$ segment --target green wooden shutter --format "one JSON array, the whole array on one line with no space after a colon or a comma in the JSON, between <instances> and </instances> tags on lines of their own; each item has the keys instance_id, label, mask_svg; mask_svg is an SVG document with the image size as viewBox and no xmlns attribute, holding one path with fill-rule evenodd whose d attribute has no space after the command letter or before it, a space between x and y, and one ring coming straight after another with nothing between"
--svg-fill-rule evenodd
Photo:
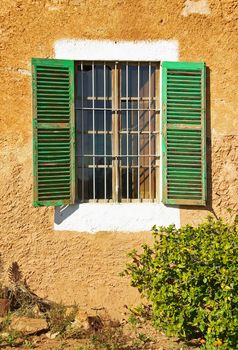
<instances>
[{"instance_id":1,"label":"green wooden shutter","mask_svg":"<svg viewBox=\"0 0 238 350\"><path fill-rule=\"evenodd\" d=\"M162 196L164 204L197 205L206 205L206 144L205 111L206 101L205 97L206 79L206 68L204 63L162 62L162 154L163 192Z\"/></svg>"},{"instance_id":2,"label":"green wooden shutter","mask_svg":"<svg viewBox=\"0 0 238 350\"><path fill-rule=\"evenodd\" d=\"M32 85L33 89L33 174L34 178L33 183L33 206L54 206L70 204L74 202L75 194L75 143L74 88L74 62L66 60L40 59L32 59L33 81Z\"/></svg>"}]
</instances>

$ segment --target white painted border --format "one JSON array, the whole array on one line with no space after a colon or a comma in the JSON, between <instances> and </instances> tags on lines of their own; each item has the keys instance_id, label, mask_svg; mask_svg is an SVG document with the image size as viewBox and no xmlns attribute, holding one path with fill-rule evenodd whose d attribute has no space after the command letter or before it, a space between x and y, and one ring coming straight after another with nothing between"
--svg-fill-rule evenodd
<instances>
[{"instance_id":1,"label":"white painted border","mask_svg":"<svg viewBox=\"0 0 238 350\"><path fill-rule=\"evenodd\" d=\"M165 206L161 203L136 203L110 204L84 203L55 209L55 221L54 228L57 230L68 230L93 233L101 231L107 231L114 232L118 231L123 232L133 232L150 231L153 225L162 226L174 223L178 228L180 225L180 218L179 209Z\"/></svg>"},{"instance_id":2,"label":"white painted border","mask_svg":"<svg viewBox=\"0 0 238 350\"><path fill-rule=\"evenodd\" d=\"M164 40L142 41L123 41L101 40L86 40L66 39L62 39L54 42L54 47L55 57L62 59L82 60L117 61L164 61L162 60L171 61L177 61L179 57L178 56L179 48L178 41L174 40Z\"/></svg>"},{"instance_id":3,"label":"white painted border","mask_svg":"<svg viewBox=\"0 0 238 350\"><path fill-rule=\"evenodd\" d=\"M85 203L59 208L55 208L55 215L54 230L67 230L92 233L103 231L116 232L114 231L127 232L149 231L154 224L159 226L173 224L180 228L180 212L178 208L167 207L160 203L141 203L97 204ZM55 42L54 46L55 58L60 59L102 61L178 61L179 55L179 46L177 41L173 40L143 41L118 41L102 40L104 41L89 40L63 39ZM162 194L162 177L160 177L160 194Z\"/></svg>"}]
</instances>

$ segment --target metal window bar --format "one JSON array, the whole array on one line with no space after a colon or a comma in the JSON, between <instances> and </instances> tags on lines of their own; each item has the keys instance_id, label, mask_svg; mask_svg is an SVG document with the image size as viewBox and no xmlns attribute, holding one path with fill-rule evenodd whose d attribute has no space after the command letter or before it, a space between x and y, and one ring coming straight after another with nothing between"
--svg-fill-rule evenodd
<instances>
[{"instance_id":1,"label":"metal window bar","mask_svg":"<svg viewBox=\"0 0 238 350\"><path fill-rule=\"evenodd\" d=\"M120 111L128 111L126 110L131 111L149 111L149 109L143 108L130 108L132 109L128 108L129 109L125 108L120 108ZM87 107L83 107L85 108L76 108L76 110L83 110L81 109L85 110L104 111L104 110L103 106L102 108L96 108L98 107L93 108ZM105 110L115 112L115 111L110 108L105 108ZM156 111L158 110L154 108L151 108L150 111Z\"/></svg>"},{"instance_id":2,"label":"metal window bar","mask_svg":"<svg viewBox=\"0 0 238 350\"><path fill-rule=\"evenodd\" d=\"M126 64L126 100L126 134L127 140L126 139L127 152L127 156L129 153L129 121L129 117L128 113L129 109L128 90L128 61ZM126 191L127 195L127 202L129 199L129 157L127 157L127 164L126 183L127 187Z\"/></svg>"},{"instance_id":3,"label":"metal window bar","mask_svg":"<svg viewBox=\"0 0 238 350\"><path fill-rule=\"evenodd\" d=\"M119 152L118 145L118 129L119 131L118 124L118 95L119 91L118 86L118 65L116 61L115 64L115 90L114 88L115 96L115 101L114 105L115 113L115 121L114 136L113 134L115 147L114 149L114 153L113 156L115 157L114 166L115 175L114 180L115 178L115 182L113 185L114 193L115 193L114 197L116 202L118 202L119 198L119 186L118 161Z\"/></svg>"},{"instance_id":4,"label":"metal window bar","mask_svg":"<svg viewBox=\"0 0 238 350\"><path fill-rule=\"evenodd\" d=\"M149 120L149 155L151 155L151 109L150 111L151 105L151 62L149 62L149 81L149 110L148 114ZM149 156L149 196L150 200L152 196L151 189L151 156Z\"/></svg>"},{"instance_id":5,"label":"metal window bar","mask_svg":"<svg viewBox=\"0 0 238 350\"><path fill-rule=\"evenodd\" d=\"M84 113L83 107L82 110L81 113L83 114L81 115L82 119L82 134L81 138L82 142L82 200L84 200L84 166L84 132ZM81 95L82 101L81 99L82 107L84 104L83 96L84 92L83 83L83 63L81 63L81 86L82 92L81 90L82 97Z\"/></svg>"},{"instance_id":6,"label":"metal window bar","mask_svg":"<svg viewBox=\"0 0 238 350\"><path fill-rule=\"evenodd\" d=\"M140 198L140 132L139 134L140 128L140 113L139 109L140 105L139 99L140 95L140 63L138 63L138 82L137 80L138 86L138 181L137 179L138 183L138 201Z\"/></svg>"},{"instance_id":7,"label":"metal window bar","mask_svg":"<svg viewBox=\"0 0 238 350\"><path fill-rule=\"evenodd\" d=\"M107 187L106 180L107 168L111 168L107 165L107 159L113 155L107 155L107 134L111 134L113 139L116 138L117 140L114 144L113 159L115 159L114 166L110 166L114 169L113 190L116 195L114 199L118 200L119 188L119 162L120 156L118 140L119 135L126 134L126 155L122 155L126 158L126 166L120 166L121 169L126 167L126 201L131 201L130 197L130 190L129 171L130 167L138 170L138 189L137 200L142 200L140 189L140 169L147 167L139 161L146 156L149 160L149 200L155 199L152 193L152 159L158 158L157 140L156 144L155 154L151 154L152 149L151 136L156 134L156 141L158 138L157 134L159 133L156 120L156 127L155 131L151 130L151 115L152 111L158 112L158 102L157 83L158 65L156 65L155 77L156 87L156 97L152 96L151 89L152 89L151 62L149 62L149 76L148 80L149 86L149 90L148 97L140 96L140 63L137 64L137 77L138 75L137 97L129 97L129 63L126 61L126 70L125 74L126 84L126 97L119 97L121 86L118 76L120 68L116 61L114 67L114 91L111 99L113 102L113 108L107 108L106 101L110 99L106 95L107 80L106 79L106 62L103 63L103 91L104 96L99 98L104 101L102 108L95 108L95 100L99 99L95 94L95 63L91 61L92 73L92 97L89 96L89 100L92 100L92 108L84 107L84 82L83 73L84 67L82 62L81 64L82 108L75 108L82 111L81 115L82 121L82 132L76 132L81 134L82 148L82 200L85 201L85 188L84 184L85 174L85 157L90 156L93 158L93 165L87 166L93 169L93 200L96 201L96 176L95 169L99 167L96 164L96 157L100 156L104 158L104 165L98 165L104 169L104 200L107 200ZM84 134L93 134L93 154L88 155L84 154ZM103 131L95 131L95 110L103 110L103 114L104 126ZM149 135L149 154L140 154L141 150L140 139L140 134L145 134ZM129 154L129 134L137 134L138 143L137 154ZM95 145L96 147L96 134L104 134L104 155L96 154ZM137 130L129 130L129 111L137 111L138 126ZM92 124L92 130L84 131L85 118L84 113L85 110L92 110L93 117ZM119 124L118 111L125 111L126 115L126 130L119 130ZM140 118L140 111L148 111L148 130L140 130L140 126L145 128L145 124L141 125ZM107 132L107 110L111 111L115 126L112 131ZM136 157L138 160L137 165L130 165L129 161L130 157ZM118 104L118 99L126 101L126 108L120 108ZM129 108L129 101L137 101L137 108ZM140 101L148 101L148 108L140 107ZM156 103L156 107L152 108L154 100ZM156 185L156 198L158 189ZM156 166L156 175L157 173L157 163Z\"/></svg>"},{"instance_id":8,"label":"metal window bar","mask_svg":"<svg viewBox=\"0 0 238 350\"><path fill-rule=\"evenodd\" d=\"M93 157L93 198L95 201L95 78L95 70L94 61L92 64L92 94L93 98L92 102L93 112L93 152L94 156Z\"/></svg>"},{"instance_id":9,"label":"metal window bar","mask_svg":"<svg viewBox=\"0 0 238 350\"><path fill-rule=\"evenodd\" d=\"M106 66L104 61L103 70L104 84L103 88L104 94L104 166L105 164L104 173L104 199L106 200L107 195L106 180L107 179L106 174L107 170L106 169L106 163L107 159L105 155L106 155L107 151L106 153Z\"/></svg>"}]
</instances>

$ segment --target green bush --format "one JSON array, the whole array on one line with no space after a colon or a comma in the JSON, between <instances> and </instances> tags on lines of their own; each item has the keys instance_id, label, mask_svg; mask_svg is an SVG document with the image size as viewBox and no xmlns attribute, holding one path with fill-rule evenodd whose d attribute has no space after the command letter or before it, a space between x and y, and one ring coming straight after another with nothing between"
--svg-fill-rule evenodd
<instances>
[{"instance_id":1,"label":"green bush","mask_svg":"<svg viewBox=\"0 0 238 350\"><path fill-rule=\"evenodd\" d=\"M208 218L206 222L194 227L187 225L179 229L172 225L168 227L153 228L154 243L153 248L144 243L142 254L134 251L129 254L133 260L127 265L125 273L131 277L131 283L151 304L154 325L159 329L163 330L169 335L174 335L186 339L197 338L204 349L238 349L238 219L229 224L219 219Z\"/></svg>"}]
</instances>

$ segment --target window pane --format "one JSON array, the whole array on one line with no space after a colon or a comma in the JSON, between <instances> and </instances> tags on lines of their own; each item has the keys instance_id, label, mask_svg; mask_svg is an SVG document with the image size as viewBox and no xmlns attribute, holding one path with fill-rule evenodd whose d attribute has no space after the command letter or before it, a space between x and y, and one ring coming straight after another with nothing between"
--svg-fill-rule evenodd
<instances>
[{"instance_id":1,"label":"window pane","mask_svg":"<svg viewBox=\"0 0 238 350\"><path fill-rule=\"evenodd\" d=\"M84 145L84 150L83 148L84 154L82 155L92 155L93 153L93 135L91 134L85 134L83 135Z\"/></svg>"},{"instance_id":2,"label":"window pane","mask_svg":"<svg viewBox=\"0 0 238 350\"><path fill-rule=\"evenodd\" d=\"M149 189L149 168L144 167L140 167L140 198L144 199L148 199L150 198Z\"/></svg>"},{"instance_id":3,"label":"window pane","mask_svg":"<svg viewBox=\"0 0 238 350\"><path fill-rule=\"evenodd\" d=\"M105 167L111 162L106 155L112 155L111 144L111 134L107 134L112 128L112 110L105 110L112 107L111 70L110 65L88 63L78 64L76 75L76 101L77 153L79 196L81 200L93 199L93 178L95 174L95 199L104 199L106 189L106 196L111 196L112 190L112 170ZM109 187L105 189L105 182L108 182ZM86 156L91 154L91 157Z\"/></svg>"},{"instance_id":4,"label":"window pane","mask_svg":"<svg viewBox=\"0 0 238 350\"><path fill-rule=\"evenodd\" d=\"M81 91L79 91L79 98L83 99L82 106L83 107L92 107L92 98L91 98L93 94L92 83L92 65L83 65L83 70L81 71L82 77L82 84Z\"/></svg>"},{"instance_id":5,"label":"window pane","mask_svg":"<svg viewBox=\"0 0 238 350\"><path fill-rule=\"evenodd\" d=\"M98 135L95 135L95 154L98 155L103 155L104 153L104 135L102 134Z\"/></svg>"},{"instance_id":6,"label":"window pane","mask_svg":"<svg viewBox=\"0 0 238 350\"><path fill-rule=\"evenodd\" d=\"M106 135L106 154L108 155L112 155L112 135L110 134L108 135Z\"/></svg>"},{"instance_id":7,"label":"window pane","mask_svg":"<svg viewBox=\"0 0 238 350\"><path fill-rule=\"evenodd\" d=\"M93 197L93 169L91 168L84 168L84 172L83 170L84 176L84 181L83 185L84 191L84 200L92 199Z\"/></svg>"},{"instance_id":8,"label":"window pane","mask_svg":"<svg viewBox=\"0 0 238 350\"><path fill-rule=\"evenodd\" d=\"M121 155L137 155L138 153L138 135L137 133L135 134L121 134ZM128 148L128 153L127 150L127 146Z\"/></svg>"},{"instance_id":9,"label":"window pane","mask_svg":"<svg viewBox=\"0 0 238 350\"><path fill-rule=\"evenodd\" d=\"M95 195L96 199L104 199L104 169L102 168L96 168L95 171L95 176L96 180L95 185Z\"/></svg>"},{"instance_id":10,"label":"window pane","mask_svg":"<svg viewBox=\"0 0 238 350\"><path fill-rule=\"evenodd\" d=\"M94 93L95 97L103 97L104 95L104 69L103 65L95 65L95 89Z\"/></svg>"},{"instance_id":11,"label":"window pane","mask_svg":"<svg viewBox=\"0 0 238 350\"><path fill-rule=\"evenodd\" d=\"M136 198L147 199L154 199L155 195L155 170L152 165L155 160L155 154L156 150L155 145L155 121L156 117L155 110L155 79L156 65L148 63L141 63L137 65L123 65L121 77L122 81L122 85L121 104L122 108L121 117L121 129L120 144L122 157L121 162L122 197ZM130 155L137 156L139 157L130 157ZM139 74L139 82L138 79L138 72ZM139 84L139 92L138 89L138 82ZM140 192L138 195L138 189Z\"/></svg>"},{"instance_id":12,"label":"window pane","mask_svg":"<svg viewBox=\"0 0 238 350\"><path fill-rule=\"evenodd\" d=\"M107 199L112 199L112 170L111 168L107 168L106 171L106 185L107 195Z\"/></svg>"},{"instance_id":13,"label":"window pane","mask_svg":"<svg viewBox=\"0 0 238 350\"><path fill-rule=\"evenodd\" d=\"M95 111L95 130L98 131L104 131L104 112L102 111Z\"/></svg>"},{"instance_id":14,"label":"window pane","mask_svg":"<svg viewBox=\"0 0 238 350\"><path fill-rule=\"evenodd\" d=\"M145 65L140 65L140 97L150 96L149 95L149 65L147 64Z\"/></svg>"}]
</instances>

